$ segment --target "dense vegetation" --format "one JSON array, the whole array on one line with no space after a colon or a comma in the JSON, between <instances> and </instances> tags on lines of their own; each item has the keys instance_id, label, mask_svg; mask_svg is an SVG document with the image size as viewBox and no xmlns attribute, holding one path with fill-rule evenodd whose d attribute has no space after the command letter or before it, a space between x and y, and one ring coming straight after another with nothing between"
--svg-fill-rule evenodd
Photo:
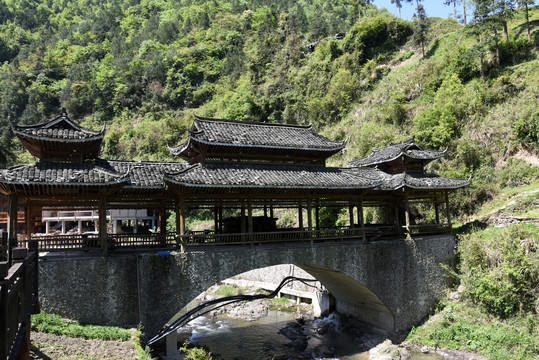
<instances>
[{"instance_id":1,"label":"dense vegetation","mask_svg":"<svg viewBox=\"0 0 539 360\"><path fill-rule=\"evenodd\" d=\"M452 208L461 222L488 215L490 210L524 188L539 191L539 110L536 103L539 90L538 29L539 11L530 0L519 0L520 10L514 10L515 1L473 0L476 12L469 14L466 27L453 20L418 16L413 22L403 21L361 0L362 17L358 18L358 0L277 0L114 0L0 0L0 167L33 160L13 138L8 121L26 125L47 121L66 108L70 117L95 130L107 124L103 157L122 159L170 159L166 146L175 144L183 138L194 113L204 116L288 123L312 123L320 132L334 140L348 139L346 150L331 159L333 165L341 165L378 147L414 136L419 143L432 148L449 148L447 157L432 164L429 170L448 176L472 178L472 185L452 197ZM435 344L481 351L493 358L505 358L495 353L503 348L509 358L530 358L537 350L537 272L537 226L487 229L461 235L459 250L461 261L458 275L465 288L460 301L441 304L441 315L446 321L439 327L414 330L418 336ZM537 198L526 198L512 214L539 217Z\"/></svg>"}]
</instances>

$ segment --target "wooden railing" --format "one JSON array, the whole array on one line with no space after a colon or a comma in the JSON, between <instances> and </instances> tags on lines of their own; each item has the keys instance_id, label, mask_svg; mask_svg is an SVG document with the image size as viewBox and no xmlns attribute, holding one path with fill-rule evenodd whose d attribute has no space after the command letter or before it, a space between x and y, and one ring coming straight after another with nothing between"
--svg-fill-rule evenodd
<instances>
[{"instance_id":1,"label":"wooden railing","mask_svg":"<svg viewBox=\"0 0 539 360\"><path fill-rule=\"evenodd\" d=\"M279 242L288 242L309 241L359 239L371 236L376 233L381 232L379 228L356 228L343 227L339 228L312 230L303 230L281 231L253 233L216 234L213 232L195 232L177 237L185 246L194 245L216 245L239 244L253 244ZM392 227L397 231L397 228Z\"/></svg>"},{"instance_id":2,"label":"wooden railing","mask_svg":"<svg viewBox=\"0 0 539 360\"><path fill-rule=\"evenodd\" d=\"M176 246L176 233L168 233L164 235L157 233L139 233L135 234L121 234L109 235L110 245L115 248L142 247L172 247Z\"/></svg>"},{"instance_id":3,"label":"wooden railing","mask_svg":"<svg viewBox=\"0 0 539 360\"><path fill-rule=\"evenodd\" d=\"M108 234L106 243L110 249L153 247L160 247L164 248L194 245L219 245L309 241L343 240L348 239L364 239L372 241L389 236L397 236L406 233L413 235L421 235L447 233L451 232L451 225L444 224L422 225L413 225L408 228L391 225L375 224L352 228L346 227L326 228L315 230L293 229L286 229L269 232L241 233L223 234L212 231L189 231L184 235L178 236L174 233L168 233L164 235L157 233L118 234ZM38 240L39 250L44 251L91 250L103 248L103 243L96 233L83 236L76 234L74 235L33 236L31 240ZM20 247L28 247L28 241L24 239L19 239L18 243Z\"/></svg>"},{"instance_id":4,"label":"wooden railing","mask_svg":"<svg viewBox=\"0 0 539 360\"><path fill-rule=\"evenodd\" d=\"M82 236L77 234L78 235L66 235L44 236L32 236L32 240L37 240L39 251L52 251L81 250L102 249L101 240L97 238L97 235ZM28 247L28 240L24 239L18 241L18 247Z\"/></svg>"},{"instance_id":5,"label":"wooden railing","mask_svg":"<svg viewBox=\"0 0 539 360\"><path fill-rule=\"evenodd\" d=\"M30 316L37 305L38 293L38 258L37 251L33 251L28 253L26 249L13 249L13 264L9 269L7 262L0 263L0 359L15 359L21 350L29 351L29 345L28 332L30 324Z\"/></svg>"},{"instance_id":6,"label":"wooden railing","mask_svg":"<svg viewBox=\"0 0 539 360\"><path fill-rule=\"evenodd\" d=\"M447 233L451 233L451 225L447 224L424 224L420 225L412 225L408 227L408 232L409 230L410 235L421 235L434 234Z\"/></svg>"}]
</instances>

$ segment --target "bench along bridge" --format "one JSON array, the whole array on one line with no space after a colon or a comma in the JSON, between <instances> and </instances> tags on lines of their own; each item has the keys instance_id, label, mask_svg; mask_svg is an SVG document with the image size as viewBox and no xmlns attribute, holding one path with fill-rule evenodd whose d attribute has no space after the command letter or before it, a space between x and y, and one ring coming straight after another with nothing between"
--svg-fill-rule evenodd
<instances>
[{"instance_id":1,"label":"bench along bridge","mask_svg":"<svg viewBox=\"0 0 539 360\"><path fill-rule=\"evenodd\" d=\"M315 133L310 126L244 122L196 117L184 143L170 149L171 154L186 161L121 161L98 158L104 132L82 128L64 114L48 123L29 126L12 125L13 131L38 162L0 170L0 192L8 196L6 259L12 261L14 248L28 246L31 240L37 240L40 251L51 252L41 260L41 303L46 310L86 321L124 325L142 323L149 336L191 299L216 282L248 270L276 264L296 264L321 281L336 299L336 309L384 331L398 333L406 330L424 315L445 282L439 263L451 264L453 244L449 193L467 185L468 181L424 173L425 165L445 155L444 151L422 149L412 139L377 150L342 167L328 167L325 160L344 149L346 143L330 140ZM97 212L96 232L81 234L82 224L78 224L78 234L47 236L38 233L42 212L69 211ZM129 234L135 226L107 218L107 210L152 209L152 214L159 213L159 226L148 233ZM190 230L189 218L202 214L213 214L213 225L203 231ZM123 250L147 248L176 249L176 253L169 255L144 255ZM18 234L21 207L24 211L24 234ZM61 257L70 251L78 251L74 257Z\"/></svg>"}]
</instances>

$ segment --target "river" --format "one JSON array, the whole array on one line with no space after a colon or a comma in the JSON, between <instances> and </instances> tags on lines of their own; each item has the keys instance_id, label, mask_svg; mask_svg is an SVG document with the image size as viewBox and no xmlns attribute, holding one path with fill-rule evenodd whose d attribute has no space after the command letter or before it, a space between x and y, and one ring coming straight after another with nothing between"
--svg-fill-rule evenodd
<instances>
[{"instance_id":1,"label":"river","mask_svg":"<svg viewBox=\"0 0 539 360\"><path fill-rule=\"evenodd\" d=\"M334 314L322 319L310 319L304 317L297 321L298 313L270 310L267 315L252 321L228 318L224 316L204 316L194 320L180 331L180 339L207 346L213 354L218 354L222 360L284 359L296 360L311 359L336 359L365 360L369 358L368 350L384 340L376 335L364 333L354 328ZM444 359L440 355L412 353L412 360L437 360Z\"/></svg>"}]
</instances>

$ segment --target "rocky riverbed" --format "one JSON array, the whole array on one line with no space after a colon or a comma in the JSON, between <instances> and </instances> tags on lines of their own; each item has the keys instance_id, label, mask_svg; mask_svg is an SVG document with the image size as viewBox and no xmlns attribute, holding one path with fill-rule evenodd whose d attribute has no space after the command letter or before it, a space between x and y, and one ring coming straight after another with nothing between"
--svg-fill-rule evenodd
<instances>
[{"instance_id":1,"label":"rocky riverbed","mask_svg":"<svg viewBox=\"0 0 539 360\"><path fill-rule=\"evenodd\" d=\"M261 299L255 301L232 304L211 312L209 316L211 321L219 322L218 327L223 327L228 319L238 326L236 321L246 322L251 324L242 324L239 328L229 329L229 338L236 337L242 339L241 331L255 332L265 328L261 324L267 325L264 319L269 316L275 316L275 311L288 314L288 320L276 326L277 329L270 330L266 337L278 337L281 345L285 347L284 351L274 353L269 344L263 345L261 351L266 351L268 358L284 360L323 359L398 360L441 360L445 359L458 360L485 360L483 356L453 350L418 347L405 343L397 345L383 337L366 332L347 319L334 314L324 318L315 318L309 305L296 306L294 302L282 300L276 300ZM208 301L222 296L222 287L216 285L197 298L198 301ZM255 288L229 288L226 295L247 294L255 294L260 291ZM222 353L217 345L213 351L222 355L223 359L228 359L227 354ZM196 341L204 344L204 337L197 336ZM230 357L241 359L241 355ZM258 358L266 358L261 353ZM279 316L281 320L287 317Z\"/></svg>"}]
</instances>

